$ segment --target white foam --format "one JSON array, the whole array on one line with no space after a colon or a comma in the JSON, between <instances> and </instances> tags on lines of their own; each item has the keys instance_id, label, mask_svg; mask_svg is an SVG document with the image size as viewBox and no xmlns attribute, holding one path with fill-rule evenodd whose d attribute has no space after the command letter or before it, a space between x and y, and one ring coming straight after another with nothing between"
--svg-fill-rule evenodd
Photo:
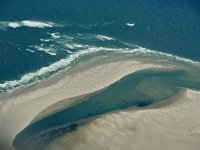
<instances>
[{"instance_id":1,"label":"white foam","mask_svg":"<svg viewBox=\"0 0 200 150\"><path fill-rule=\"evenodd\" d=\"M156 51L151 50L143 48L142 47L134 49L126 48L118 48L96 47L88 47L87 49L78 51L74 53L70 51L68 52L71 53L73 53L64 59L62 59L52 64L47 67L44 67L35 72L29 73L25 75L20 79L19 80L7 81L2 84L0 84L0 90L5 90L9 89L13 90L14 88L24 86L22 85L27 85L30 81L39 80L40 80L46 77L50 74L58 71L59 70L65 69L69 67L69 64L74 62L75 60L76 59L83 55L85 55L102 51L117 53L122 53L138 55L145 56L154 56L158 57L159 60L163 59L179 61L188 63L193 64L200 64L200 62L190 60L190 59L185 58L170 54ZM47 52L45 49L41 49L40 47L40 50L43 50Z\"/></svg>"},{"instance_id":2,"label":"white foam","mask_svg":"<svg viewBox=\"0 0 200 150\"><path fill-rule=\"evenodd\" d=\"M51 55L56 55L57 53L58 52L63 50L66 51L71 54L75 52L68 51L66 50L73 49L77 49L82 50L88 48L88 45L78 44L80 43L74 43L73 40L74 37L69 36L65 35L61 35L59 32L49 33L50 32L46 33L51 36L50 38L42 39L39 40L46 43L43 43L38 46L39 45L31 46L31 47L35 48L40 51L43 51ZM47 42L48 42L51 41L55 43L58 43L56 44L47 45L46 41Z\"/></svg>"},{"instance_id":3,"label":"white foam","mask_svg":"<svg viewBox=\"0 0 200 150\"><path fill-rule=\"evenodd\" d=\"M167 60L172 60L184 62L191 64L200 64L200 62L191 60L186 58L175 55L174 55L167 53L151 50L141 47L137 46L139 48L130 49L132 48L115 48L99 47L91 47L87 49L89 49L97 52L98 51L111 51L117 53L122 53L133 54L145 56L157 56L158 58L162 57L166 59L167 57Z\"/></svg>"},{"instance_id":4,"label":"white foam","mask_svg":"<svg viewBox=\"0 0 200 150\"><path fill-rule=\"evenodd\" d=\"M126 23L126 25L130 27L134 27L136 25L133 23Z\"/></svg>"},{"instance_id":5,"label":"white foam","mask_svg":"<svg viewBox=\"0 0 200 150\"><path fill-rule=\"evenodd\" d=\"M73 44L73 46L77 48L81 48L85 47L85 45L77 44Z\"/></svg>"},{"instance_id":6,"label":"white foam","mask_svg":"<svg viewBox=\"0 0 200 150\"><path fill-rule=\"evenodd\" d=\"M39 51L43 51L51 55L56 55L56 53L50 52L52 51L48 48L44 48L40 47L38 49Z\"/></svg>"},{"instance_id":7,"label":"white foam","mask_svg":"<svg viewBox=\"0 0 200 150\"><path fill-rule=\"evenodd\" d=\"M19 23L11 22L9 24L8 22L8 27L15 28L17 28L21 26Z\"/></svg>"},{"instance_id":8,"label":"white foam","mask_svg":"<svg viewBox=\"0 0 200 150\"><path fill-rule=\"evenodd\" d=\"M45 42L49 42L51 40L49 39L40 39L40 41Z\"/></svg>"},{"instance_id":9,"label":"white foam","mask_svg":"<svg viewBox=\"0 0 200 150\"><path fill-rule=\"evenodd\" d=\"M56 50L52 48L48 47L44 47L43 48L44 44L39 45L41 46L30 46L34 48L35 48L40 51L42 51L48 54L55 56L56 54Z\"/></svg>"},{"instance_id":10,"label":"white foam","mask_svg":"<svg viewBox=\"0 0 200 150\"><path fill-rule=\"evenodd\" d=\"M200 64L200 62L191 60L186 58L177 56L178 55L173 55L168 53L156 51L151 50L141 47L137 49L129 49L125 51L122 51L122 53L128 53L126 52L130 53L141 54L146 54L146 56L150 56L154 55L155 56L163 57L167 58L166 57L171 60L181 61L184 62L192 64Z\"/></svg>"},{"instance_id":11,"label":"white foam","mask_svg":"<svg viewBox=\"0 0 200 150\"><path fill-rule=\"evenodd\" d=\"M65 47L70 49L74 49L74 46L71 44L66 44Z\"/></svg>"},{"instance_id":12,"label":"white foam","mask_svg":"<svg viewBox=\"0 0 200 150\"><path fill-rule=\"evenodd\" d=\"M70 54L76 53L71 51L69 51L71 50L65 50Z\"/></svg>"},{"instance_id":13,"label":"white foam","mask_svg":"<svg viewBox=\"0 0 200 150\"><path fill-rule=\"evenodd\" d=\"M65 44L65 47L71 49L75 49L79 48L80 49L89 47L87 46L89 45L85 45L73 43L72 43Z\"/></svg>"},{"instance_id":14,"label":"white foam","mask_svg":"<svg viewBox=\"0 0 200 150\"><path fill-rule=\"evenodd\" d=\"M95 38L102 41L115 40L111 37L110 37L103 35L96 35L96 37Z\"/></svg>"},{"instance_id":15,"label":"white foam","mask_svg":"<svg viewBox=\"0 0 200 150\"><path fill-rule=\"evenodd\" d=\"M47 33L50 34L52 38L57 39L61 37L59 33L57 32L53 33Z\"/></svg>"},{"instance_id":16,"label":"white foam","mask_svg":"<svg viewBox=\"0 0 200 150\"><path fill-rule=\"evenodd\" d=\"M90 53L99 51L101 49L90 48L87 50L83 50L76 53L72 54L66 58L64 59L59 60L59 61L52 64L47 67L43 67L37 71L36 72L32 72L25 75L18 80L8 81L7 81L2 84L0 84L0 87L1 91L8 90L14 90L12 89L17 88L28 84L30 81L35 80L39 81L40 80L46 77L46 75L56 71L62 68L66 68L70 66L67 66L74 61L77 58L82 55L84 55Z\"/></svg>"},{"instance_id":17,"label":"white foam","mask_svg":"<svg viewBox=\"0 0 200 150\"><path fill-rule=\"evenodd\" d=\"M23 26L32 27L42 28L49 27L53 27L54 23L50 22L44 22L36 21L32 21L24 20L23 22L22 20L22 24Z\"/></svg>"},{"instance_id":18,"label":"white foam","mask_svg":"<svg viewBox=\"0 0 200 150\"><path fill-rule=\"evenodd\" d=\"M28 51L34 53L34 51L30 49L26 49L26 51Z\"/></svg>"},{"instance_id":19,"label":"white foam","mask_svg":"<svg viewBox=\"0 0 200 150\"><path fill-rule=\"evenodd\" d=\"M36 28L48 28L57 27L61 26L52 22L44 21L45 22L41 21L29 20L24 20L22 21L8 22L4 21L0 21L0 29L13 28L17 28L25 26L27 27Z\"/></svg>"}]
</instances>

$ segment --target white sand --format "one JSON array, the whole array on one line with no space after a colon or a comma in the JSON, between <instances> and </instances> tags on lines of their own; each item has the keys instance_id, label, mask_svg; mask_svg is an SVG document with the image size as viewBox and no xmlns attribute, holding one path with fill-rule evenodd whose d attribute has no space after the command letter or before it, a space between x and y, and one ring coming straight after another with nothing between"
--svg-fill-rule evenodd
<instances>
[{"instance_id":1,"label":"white sand","mask_svg":"<svg viewBox=\"0 0 200 150\"><path fill-rule=\"evenodd\" d=\"M113 60L106 63L97 62L92 65L86 64L76 69L58 76L53 79L42 82L34 86L26 88L22 90L18 90L9 96L3 97L0 98L0 148L4 150L13 150L12 142L17 133L26 127L37 114L49 106L64 99L65 99L85 94L96 91L109 85L115 81L132 72L139 70L150 68L159 68L163 67L158 65L152 64L146 64L142 63L132 60L122 60L124 61L117 60ZM50 112L46 112L42 114L45 115ZM73 101L69 101L69 105L70 103Z\"/></svg>"},{"instance_id":2,"label":"white sand","mask_svg":"<svg viewBox=\"0 0 200 150\"><path fill-rule=\"evenodd\" d=\"M129 110L108 114L100 118L96 119L88 124L79 128L78 130L71 133L67 134L51 143L47 149L48 150L199 150L200 148L200 92L190 90L186 90L181 96L175 97L176 101L169 104L160 108L155 109L137 110Z\"/></svg>"}]
</instances>

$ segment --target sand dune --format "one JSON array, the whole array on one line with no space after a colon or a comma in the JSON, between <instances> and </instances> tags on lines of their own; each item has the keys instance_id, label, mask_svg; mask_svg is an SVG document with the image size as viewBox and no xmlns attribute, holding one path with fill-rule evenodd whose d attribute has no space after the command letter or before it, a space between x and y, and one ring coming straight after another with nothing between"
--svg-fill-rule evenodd
<instances>
[{"instance_id":1,"label":"sand dune","mask_svg":"<svg viewBox=\"0 0 200 150\"><path fill-rule=\"evenodd\" d=\"M44 112L37 117L38 113L57 102L66 99L73 97L82 95L96 91L103 88L107 86L126 75L135 71L150 68L165 68L159 65L153 64L144 63L133 60L125 59L112 59L106 60L106 57L105 60L99 60L92 63L85 64L78 66L71 70L69 70L51 79L42 82L32 86L28 87L15 91L9 95L2 96L0 99L0 148L4 150L13 150L12 142L15 136L30 123L35 116L37 116L36 120L37 119L50 113L54 111L54 109L50 109L50 111ZM64 105L68 105L74 102L69 100Z\"/></svg>"},{"instance_id":2,"label":"sand dune","mask_svg":"<svg viewBox=\"0 0 200 150\"><path fill-rule=\"evenodd\" d=\"M194 91L188 89L180 95L175 97L175 101L161 108L154 109L138 110L129 110L108 114L89 123L81 127L76 131L67 134L56 140L50 144L47 150L61 150L65 149L72 150L117 150L170 150L199 150L200 146L200 92Z\"/></svg>"}]
</instances>

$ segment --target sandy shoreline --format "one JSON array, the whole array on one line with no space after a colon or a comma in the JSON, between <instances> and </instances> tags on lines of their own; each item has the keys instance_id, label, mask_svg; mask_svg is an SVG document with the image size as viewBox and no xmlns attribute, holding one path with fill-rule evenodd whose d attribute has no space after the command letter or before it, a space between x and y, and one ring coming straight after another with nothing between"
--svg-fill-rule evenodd
<instances>
[{"instance_id":1,"label":"sandy shoreline","mask_svg":"<svg viewBox=\"0 0 200 150\"><path fill-rule=\"evenodd\" d=\"M62 150L65 148L72 150L81 150L79 149L88 150L114 150L112 149L119 150L123 149L126 150L134 149L133 150L178 150L198 150L200 146L200 121L199 117L200 113L200 92L187 89L179 95L174 97L174 101L160 108L154 109L156 108L151 109L137 110L130 109L117 112L109 113L96 119L81 127L77 130L73 132L67 134L56 140L50 144L47 148L47 150Z\"/></svg>"},{"instance_id":2,"label":"sandy shoreline","mask_svg":"<svg viewBox=\"0 0 200 150\"><path fill-rule=\"evenodd\" d=\"M155 107L141 110L126 109L122 111L109 113L98 118L81 127L76 131L62 137L53 142L49 145L48 150L61 150L65 147L71 150L77 150L84 149L91 150L99 148L105 150L118 149L131 150L129 149L140 150L147 149L151 150L159 149L166 150L170 149L175 150L188 150L186 149L197 150L200 146L200 121L199 117L200 113L200 92L187 89L169 101ZM15 136L33 120L37 120L60 109L64 106L69 106L81 98L79 97L86 96L90 93L97 91L108 86L126 75L140 70L153 68L158 69L166 69L166 67L161 65L141 62L127 58L110 58L106 60L106 57L104 61L98 60L77 66L73 69L60 74L51 79L48 79L29 87L18 90L10 95L6 95L0 98L0 147L4 150L13 150L12 142ZM166 66L169 68L172 66Z\"/></svg>"},{"instance_id":3,"label":"sandy shoreline","mask_svg":"<svg viewBox=\"0 0 200 150\"><path fill-rule=\"evenodd\" d=\"M100 60L93 63L84 64L73 68L75 69L59 75L52 79L47 80L39 83L33 86L19 90L8 95L1 97L0 110L0 146L5 150L12 150L13 148L11 144L16 134L20 132L24 127L26 127L37 114L46 108L59 101L70 98L86 94L97 91L109 85L118 80L124 76L133 72L140 70L152 68L164 68L163 66L155 64L145 63L140 62L132 59L128 59L110 58L109 60L105 61ZM68 101L67 104L68 105L74 102L72 101ZM48 114L50 112L46 112L42 115Z\"/></svg>"}]
</instances>

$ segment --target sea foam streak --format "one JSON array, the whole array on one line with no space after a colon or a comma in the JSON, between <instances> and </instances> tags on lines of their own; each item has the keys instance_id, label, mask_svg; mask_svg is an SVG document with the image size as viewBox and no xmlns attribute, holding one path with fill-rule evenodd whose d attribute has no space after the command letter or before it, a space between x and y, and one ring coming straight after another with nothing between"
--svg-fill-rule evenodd
<instances>
[{"instance_id":1,"label":"sea foam streak","mask_svg":"<svg viewBox=\"0 0 200 150\"><path fill-rule=\"evenodd\" d=\"M21 26L20 23L14 22L10 22L9 24L8 22L8 27L15 28L17 28Z\"/></svg>"},{"instance_id":2,"label":"sea foam streak","mask_svg":"<svg viewBox=\"0 0 200 150\"><path fill-rule=\"evenodd\" d=\"M0 24L0 29L13 28L25 27L38 28L47 28L58 27L59 25L55 23L46 21L42 21L28 20L22 20L24 21L19 21L11 22L1 21Z\"/></svg>"},{"instance_id":3,"label":"sea foam streak","mask_svg":"<svg viewBox=\"0 0 200 150\"><path fill-rule=\"evenodd\" d=\"M29 47L34 48L40 51L42 51L50 55L55 56L56 54L56 50L51 48L52 47L44 47L44 45L42 44L39 46L35 45L37 46L31 46Z\"/></svg>"},{"instance_id":4,"label":"sea foam streak","mask_svg":"<svg viewBox=\"0 0 200 150\"><path fill-rule=\"evenodd\" d=\"M127 26L132 27L136 25L133 23L126 23Z\"/></svg>"},{"instance_id":5,"label":"sea foam streak","mask_svg":"<svg viewBox=\"0 0 200 150\"><path fill-rule=\"evenodd\" d=\"M59 60L59 61L52 64L46 67L42 67L42 68L35 72L32 72L25 75L18 80L9 81L5 82L2 84L0 84L0 92L6 91L7 90L11 91L15 88L22 87L20 86L26 85L32 81L35 82L45 78L46 77L51 73L54 72L58 71L58 70L63 68L70 67L69 64L72 62L81 55L87 54L90 53L99 51L101 49L97 49L91 48L91 49L80 51L71 55L68 57L64 59Z\"/></svg>"},{"instance_id":6,"label":"sea foam streak","mask_svg":"<svg viewBox=\"0 0 200 150\"><path fill-rule=\"evenodd\" d=\"M49 33L48 32L49 36L50 34L53 39L57 39L61 37L59 33L57 32L55 33Z\"/></svg>"},{"instance_id":7,"label":"sea foam streak","mask_svg":"<svg viewBox=\"0 0 200 150\"><path fill-rule=\"evenodd\" d=\"M152 57L150 56L158 57L158 59L165 59L174 61L178 61L185 62L191 64L200 64L200 62L195 61L174 55L166 53L155 51L143 48L144 47L134 48L136 49L126 48L118 48L98 47L88 47L87 49L78 51L78 52L70 54L69 56L64 59L62 59L46 67L43 67L40 69L38 71L29 73L23 76L19 80L7 81L1 84L0 85L0 92L9 91L11 91L16 88L32 83L39 81L47 77L53 73L55 73L61 70L69 68L71 63L72 63L77 59L84 55L90 54L98 52L110 52L118 54L122 53L127 54L131 54L134 56L147 56Z\"/></svg>"},{"instance_id":8,"label":"sea foam streak","mask_svg":"<svg viewBox=\"0 0 200 150\"><path fill-rule=\"evenodd\" d=\"M97 35L95 38L102 41L113 40L115 40L113 38L103 35Z\"/></svg>"},{"instance_id":9,"label":"sea foam streak","mask_svg":"<svg viewBox=\"0 0 200 150\"><path fill-rule=\"evenodd\" d=\"M46 22L32 21L22 21L22 25L24 26L31 27L35 27L42 28L49 27L53 27L54 23L50 22Z\"/></svg>"},{"instance_id":10,"label":"sea foam streak","mask_svg":"<svg viewBox=\"0 0 200 150\"><path fill-rule=\"evenodd\" d=\"M126 51L122 51L122 53L127 53L128 51L128 53L143 54L145 56L150 56L154 55L160 57L158 58L163 57L164 57L170 60L173 60L180 61L192 64L200 64L200 62L191 60L186 58L177 56L178 55L173 55L168 53L156 51L151 50L141 47L138 49L133 49Z\"/></svg>"}]
</instances>

